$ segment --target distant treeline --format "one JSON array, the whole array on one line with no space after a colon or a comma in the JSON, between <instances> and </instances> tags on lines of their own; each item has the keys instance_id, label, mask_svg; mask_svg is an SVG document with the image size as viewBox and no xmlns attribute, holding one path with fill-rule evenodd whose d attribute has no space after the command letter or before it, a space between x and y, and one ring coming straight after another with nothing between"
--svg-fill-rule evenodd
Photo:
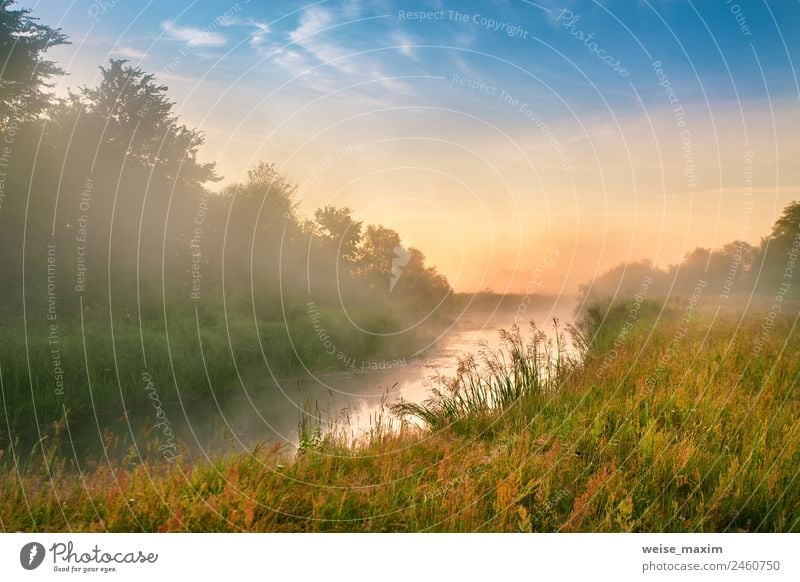
<instances>
[{"instance_id":1,"label":"distant treeline","mask_svg":"<svg viewBox=\"0 0 800 582\"><path fill-rule=\"evenodd\" d=\"M645 295L651 298L686 297L693 295L698 287L702 288L704 297L715 297L722 302L735 298L755 296L760 300L782 303L786 299L800 297L800 202L793 202L785 208L767 236L763 237L757 247L739 239L727 244L720 249L697 248L687 254L680 263L661 269L648 260L620 264L580 287L580 294L587 306L597 301L612 298L625 299Z\"/></svg>"}]
</instances>

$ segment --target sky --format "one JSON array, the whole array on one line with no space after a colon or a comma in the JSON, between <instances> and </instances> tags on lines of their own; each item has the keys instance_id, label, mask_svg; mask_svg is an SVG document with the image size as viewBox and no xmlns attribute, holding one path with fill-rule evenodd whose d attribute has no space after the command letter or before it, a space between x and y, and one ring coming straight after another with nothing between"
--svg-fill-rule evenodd
<instances>
[{"instance_id":1,"label":"sky","mask_svg":"<svg viewBox=\"0 0 800 582\"><path fill-rule=\"evenodd\" d=\"M99 81L99 66L113 58L125 58L165 83L184 123L206 133L200 160L216 162L222 186L244 179L248 169L260 161L270 162L299 187L300 211L306 214L323 205L351 206L358 219L397 229L405 243L421 249L459 292L488 288L501 292L575 293L576 287L620 262L648 258L665 267L698 246L717 248L737 238L757 244L786 204L800 197L800 86L795 66L800 63L800 2L642 0L630 1L482 1L326 0L315 2L196 0L25 0L17 3L70 36L71 43L49 53L67 73L52 89L58 94Z\"/></svg>"}]
</instances>

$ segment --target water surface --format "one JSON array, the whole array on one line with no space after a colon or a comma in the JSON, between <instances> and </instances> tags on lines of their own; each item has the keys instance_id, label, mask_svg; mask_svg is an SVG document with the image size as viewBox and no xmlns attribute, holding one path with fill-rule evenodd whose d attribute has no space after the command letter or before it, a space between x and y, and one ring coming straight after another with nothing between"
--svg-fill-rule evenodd
<instances>
[{"instance_id":1,"label":"water surface","mask_svg":"<svg viewBox=\"0 0 800 582\"><path fill-rule=\"evenodd\" d=\"M182 421L197 424L194 431L187 425L181 436L190 448L213 450L221 444L245 450L257 443L267 441L284 443L290 446L297 443L300 419L305 418L308 427L321 426L327 430L334 428L353 436L361 435L379 422L386 423L394 420L386 412L386 406L402 398L407 401L420 402L430 396L429 378L435 374L454 375L459 356L476 352L485 344L494 349L501 345L500 330L510 328L518 316L515 308L501 311L465 314L424 356L407 360L389 360L383 364L384 369L363 370L360 363L353 370L319 374L306 373L299 377L275 382L263 371L265 378L261 382L251 374L237 396L229 397L214 411L205 410L201 419L189 412ZM556 301L534 302L527 307L524 323L531 319L550 337L554 336L553 317L562 322L572 322L576 303L572 298L561 298ZM527 325L522 323L523 331L527 331Z\"/></svg>"}]
</instances>

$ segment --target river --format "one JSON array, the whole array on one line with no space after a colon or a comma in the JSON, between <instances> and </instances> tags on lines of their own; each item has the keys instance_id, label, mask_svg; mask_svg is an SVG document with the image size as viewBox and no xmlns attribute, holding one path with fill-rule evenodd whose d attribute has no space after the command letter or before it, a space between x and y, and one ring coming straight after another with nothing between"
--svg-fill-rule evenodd
<instances>
[{"instance_id":1,"label":"river","mask_svg":"<svg viewBox=\"0 0 800 582\"><path fill-rule=\"evenodd\" d=\"M308 373L299 378L275 382L265 373L248 375L233 397L228 393L224 400L202 410L173 409L172 421L176 432L186 449L207 457L221 450L243 452L262 442L281 443L291 448L297 445L300 419L304 417L308 428L320 427L323 431L336 430L350 438L364 434L379 423L396 425L396 421L385 407L401 398L413 402L421 402L429 396L430 386L428 380L434 374L454 375L459 355L477 352L484 342L492 349L500 346L500 329L510 329L516 316L514 308L501 311L468 314L462 317L424 356L403 362L390 362L386 369L345 371L316 375ZM575 299L563 297L553 301L530 303L525 314L525 322L531 319L551 338L554 334L553 317L562 322L573 322L576 303Z\"/></svg>"}]
</instances>

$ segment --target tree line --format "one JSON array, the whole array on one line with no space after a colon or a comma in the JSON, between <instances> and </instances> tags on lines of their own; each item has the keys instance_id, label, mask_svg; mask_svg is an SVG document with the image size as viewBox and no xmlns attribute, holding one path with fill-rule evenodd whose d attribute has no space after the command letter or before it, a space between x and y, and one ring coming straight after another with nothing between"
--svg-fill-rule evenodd
<instances>
[{"instance_id":1,"label":"tree line","mask_svg":"<svg viewBox=\"0 0 800 582\"><path fill-rule=\"evenodd\" d=\"M581 287L580 294L588 305L600 298L630 298L642 293L643 287L650 297L691 296L700 281L706 290L705 294L714 296L722 302L738 298L754 297L771 301L779 296L780 300L800 297L800 202L795 201L786 206L768 234L756 245L740 240L733 241L718 249L699 247L686 254L679 263L662 268L647 260L621 263Z\"/></svg>"},{"instance_id":2,"label":"tree line","mask_svg":"<svg viewBox=\"0 0 800 582\"><path fill-rule=\"evenodd\" d=\"M453 293L445 277L426 264L422 251L404 246L398 233L384 226L363 224L351 208L324 206L308 217L298 212L297 189L273 164L260 163L250 170L246 180L212 192L213 185L220 180L214 164L200 161L203 133L182 123L165 86L152 74L123 60L112 59L102 68L98 86L73 89L65 98L52 95L48 89L63 70L43 57L48 49L69 42L63 32L40 23L27 9L16 9L9 0L0 0L0 131L3 137L0 228L3 305L10 315L18 314L23 298L33 307L48 287L48 269L55 274L58 309L63 313L75 313L80 305L90 311L106 304L156 319L165 309L180 310L181 306L226 304L254 308L259 317L280 319L310 298L317 304L369 308L372 313L392 312L405 322L418 320L434 310Z\"/></svg>"}]
</instances>

